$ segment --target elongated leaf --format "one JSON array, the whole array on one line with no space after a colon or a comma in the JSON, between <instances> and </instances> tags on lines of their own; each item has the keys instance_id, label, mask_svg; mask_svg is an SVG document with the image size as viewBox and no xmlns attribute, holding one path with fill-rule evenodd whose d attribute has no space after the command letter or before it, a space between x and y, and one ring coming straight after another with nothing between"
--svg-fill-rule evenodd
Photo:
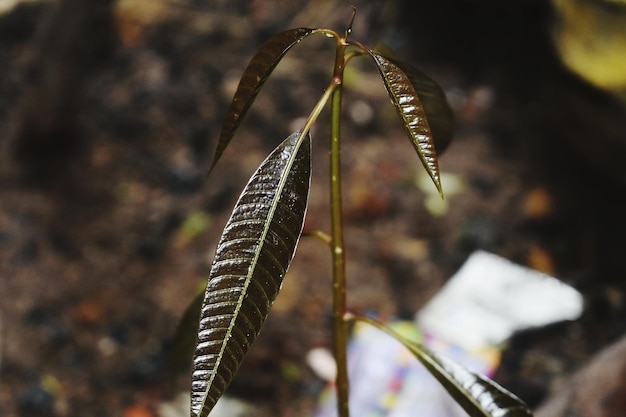
<instances>
[{"instance_id":1,"label":"elongated leaf","mask_svg":"<svg viewBox=\"0 0 626 417\"><path fill-rule=\"evenodd\" d=\"M443 196L441 185L439 168L433 136L425 110L419 96L408 75L395 63L390 59L372 50L368 50L374 60L382 77L390 98L402 120L409 137L424 166L439 192Z\"/></svg>"},{"instance_id":2,"label":"elongated leaf","mask_svg":"<svg viewBox=\"0 0 626 417\"><path fill-rule=\"evenodd\" d=\"M302 230L308 197L311 168L309 135L301 139L299 131L288 137L262 164L251 178L239 199L219 241L209 278L200 320L197 345L193 364L191 403L192 416L207 416L234 376L248 350L256 338L267 316L291 261Z\"/></svg>"},{"instance_id":3,"label":"elongated leaf","mask_svg":"<svg viewBox=\"0 0 626 417\"><path fill-rule=\"evenodd\" d=\"M196 345L196 341L199 324L200 315L204 299L205 290L197 294L185 311L177 327L171 344L168 371L171 378L175 377L180 373L189 368Z\"/></svg>"},{"instance_id":4,"label":"elongated leaf","mask_svg":"<svg viewBox=\"0 0 626 417\"><path fill-rule=\"evenodd\" d=\"M429 126L430 127L436 152L439 156L444 151L452 140L453 114L442 89L437 83L416 68L404 62L393 60L393 63L405 72L414 87L423 106Z\"/></svg>"},{"instance_id":5,"label":"elongated leaf","mask_svg":"<svg viewBox=\"0 0 626 417\"><path fill-rule=\"evenodd\" d=\"M374 49L377 53L385 57L405 73L416 91L421 102L433 137L433 140L437 154L440 156L452 140L453 126L453 113L449 105L444 92L438 84L425 74L410 64L396 58L392 51L384 45L377 45Z\"/></svg>"},{"instance_id":6,"label":"elongated leaf","mask_svg":"<svg viewBox=\"0 0 626 417\"><path fill-rule=\"evenodd\" d=\"M290 48L311 34L317 33L319 29L298 28L281 32L275 35L266 42L253 57L244 71L232 101L224 122L210 170L212 170L230 142L236 130L263 86L272 72Z\"/></svg>"},{"instance_id":7,"label":"elongated leaf","mask_svg":"<svg viewBox=\"0 0 626 417\"><path fill-rule=\"evenodd\" d=\"M433 352L422 345L410 341L383 324L366 317L356 317L354 318L373 325L398 340L410 350L413 354L442 385L460 406L472 417L533 417L532 413L526 404L516 396L490 379L470 371L463 366L446 357Z\"/></svg>"}]
</instances>

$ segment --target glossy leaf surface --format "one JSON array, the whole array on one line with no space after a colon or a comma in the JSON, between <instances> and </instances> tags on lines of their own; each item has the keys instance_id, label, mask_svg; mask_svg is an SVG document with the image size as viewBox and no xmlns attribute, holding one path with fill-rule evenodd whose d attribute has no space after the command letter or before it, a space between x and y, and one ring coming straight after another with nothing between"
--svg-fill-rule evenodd
<instances>
[{"instance_id":1,"label":"glossy leaf surface","mask_svg":"<svg viewBox=\"0 0 626 417\"><path fill-rule=\"evenodd\" d=\"M417 93L423 106L432 135L435 148L438 156L444 151L452 140L453 114L442 89L437 83L416 68L404 62L393 60L394 64L403 70L408 77Z\"/></svg>"},{"instance_id":2,"label":"glossy leaf surface","mask_svg":"<svg viewBox=\"0 0 626 417\"><path fill-rule=\"evenodd\" d=\"M445 93L439 85L424 73L410 64L399 60L394 56L393 52L383 45L379 45L374 50L379 54L385 57L405 73L416 91L421 102L432 134L435 147L437 154L440 155L447 147L452 140L453 130L453 113L448 103Z\"/></svg>"},{"instance_id":3,"label":"glossy leaf surface","mask_svg":"<svg viewBox=\"0 0 626 417\"><path fill-rule=\"evenodd\" d=\"M310 135L300 140L300 132L293 134L274 150L253 175L239 199L219 241L209 277L200 319L197 345L193 363L191 402L192 416L207 416L234 377L245 355L256 338L267 316L291 261L301 233L307 204L311 170L310 147Z\"/></svg>"},{"instance_id":4,"label":"glossy leaf surface","mask_svg":"<svg viewBox=\"0 0 626 417\"><path fill-rule=\"evenodd\" d=\"M424 107L416 90L409 76L392 60L372 50L368 50L374 60L382 77L390 98L396 110L401 117L407 133L425 168L440 194L442 194L440 175L434 140Z\"/></svg>"},{"instance_id":5,"label":"glossy leaf surface","mask_svg":"<svg viewBox=\"0 0 626 417\"><path fill-rule=\"evenodd\" d=\"M281 32L275 35L266 42L253 57L244 71L226 116L220 135L210 170L212 170L230 142L236 130L268 78L286 53L290 48L308 36L319 31L318 29L298 28Z\"/></svg>"},{"instance_id":6,"label":"glossy leaf surface","mask_svg":"<svg viewBox=\"0 0 626 417\"><path fill-rule=\"evenodd\" d=\"M366 317L359 317L358 319L373 325L401 342L428 370L442 385L460 406L472 417L533 417L532 413L526 404L516 396L490 379L470 371L463 366L444 356L431 351L422 345L410 341L383 324Z\"/></svg>"}]
</instances>

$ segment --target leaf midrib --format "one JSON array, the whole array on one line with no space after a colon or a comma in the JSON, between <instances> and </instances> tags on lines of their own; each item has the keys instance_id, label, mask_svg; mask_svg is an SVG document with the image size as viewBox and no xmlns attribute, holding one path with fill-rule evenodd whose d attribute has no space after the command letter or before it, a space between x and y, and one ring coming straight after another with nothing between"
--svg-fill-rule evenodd
<instances>
[{"instance_id":1,"label":"leaf midrib","mask_svg":"<svg viewBox=\"0 0 626 417\"><path fill-rule=\"evenodd\" d=\"M204 415L205 404L210 390L216 375L226 349L227 341L231 335L237 319L249 286L268 232L275 212L280 200L281 195L290 172L304 138L303 132L300 133L294 145L294 149L291 153L287 163L283 169L283 174L278 182L277 190L271 203L266 218L269 220L265 222L263 230L259 239L259 244L255 249L255 254L249 266L244 285L236 305L235 311L229 325L210 377L208 381L206 391L203 397L200 409L200 416Z\"/></svg>"}]
</instances>

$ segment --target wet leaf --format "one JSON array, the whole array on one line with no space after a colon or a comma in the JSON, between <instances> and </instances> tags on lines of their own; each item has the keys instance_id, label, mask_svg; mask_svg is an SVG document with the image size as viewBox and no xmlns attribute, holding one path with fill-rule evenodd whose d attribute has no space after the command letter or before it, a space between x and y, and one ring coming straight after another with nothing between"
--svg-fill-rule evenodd
<instances>
[{"instance_id":1,"label":"wet leaf","mask_svg":"<svg viewBox=\"0 0 626 417\"><path fill-rule=\"evenodd\" d=\"M433 135L424 107L410 77L392 60L372 50L368 50L374 60L382 77L390 98L402 120L409 137L425 168L440 194L443 195L441 186L438 162Z\"/></svg>"},{"instance_id":2,"label":"wet leaf","mask_svg":"<svg viewBox=\"0 0 626 417\"><path fill-rule=\"evenodd\" d=\"M209 172L213 169L231 140L236 130L269 76L290 48L311 34L318 33L319 29L298 28L281 32L275 35L266 42L253 57L244 71L226 116L218 142L215 153Z\"/></svg>"},{"instance_id":3,"label":"wet leaf","mask_svg":"<svg viewBox=\"0 0 626 417\"><path fill-rule=\"evenodd\" d=\"M441 87L433 80L421 71L410 64L396 58L391 50L382 44L373 49L379 54L385 57L405 73L416 91L421 102L432 134L435 147L437 154L440 156L452 140L453 130L453 112L449 105L445 94Z\"/></svg>"},{"instance_id":4,"label":"wet leaf","mask_svg":"<svg viewBox=\"0 0 626 417\"><path fill-rule=\"evenodd\" d=\"M301 139L298 131L290 136L270 154L251 178L239 199L219 241L208 282L201 314L196 350L193 362L191 404L192 416L207 416L234 376L248 350L256 338L267 316L291 261L302 230L307 203L311 171L310 148L310 136Z\"/></svg>"},{"instance_id":5,"label":"wet leaf","mask_svg":"<svg viewBox=\"0 0 626 417\"><path fill-rule=\"evenodd\" d=\"M429 126L431 130L436 151L439 155L444 151L452 140L453 114L443 91L440 86L426 75L414 67L402 62L393 60L394 64L401 68L409 78L419 97L423 106Z\"/></svg>"},{"instance_id":6,"label":"wet leaf","mask_svg":"<svg viewBox=\"0 0 626 417\"><path fill-rule=\"evenodd\" d=\"M467 412L470 417L533 417L532 413L526 404L516 396L493 381L481 375L472 372L463 366L444 356L431 351L422 345L410 341L397 333L385 325L367 317L354 317L356 319L373 325L401 342L428 370L442 385L460 406Z\"/></svg>"}]
</instances>

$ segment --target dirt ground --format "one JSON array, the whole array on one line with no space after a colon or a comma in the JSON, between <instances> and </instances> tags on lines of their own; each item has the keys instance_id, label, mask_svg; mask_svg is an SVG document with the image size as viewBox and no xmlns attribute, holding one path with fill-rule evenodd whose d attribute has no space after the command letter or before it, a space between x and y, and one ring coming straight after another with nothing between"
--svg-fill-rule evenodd
<instances>
[{"instance_id":1,"label":"dirt ground","mask_svg":"<svg viewBox=\"0 0 626 417\"><path fill-rule=\"evenodd\" d=\"M273 33L290 27L323 25L342 31L351 14L347 3L327 1L225 1L119 2L111 15L111 1L101 0L90 12L74 8L55 10L51 2L25 2L0 17L0 416L155 416L160 405L189 390L189 368L172 378L168 370L173 334L182 315L208 273L219 234L242 187L261 160L307 116L328 81L333 52L325 39L305 40L280 64L212 176L205 177L216 137L239 76L253 52ZM455 139L440 159L440 168L459 183L440 214L430 207L429 193L418 186L424 173L372 67L365 59L350 70L346 96L343 151L350 307L356 311L374 311L382 317L412 317L476 249L483 249L564 279L583 293L587 305L582 319L515 335L506 348L496 379L535 407L596 352L626 332L624 240L624 177L621 148L609 142L615 132L624 132L624 109L562 68L549 45L550 15L547 2L535 1L522 6L448 0L439 2L361 2L352 37L372 46L383 39L442 84L455 112ZM330 256L318 241L304 239L266 326L228 393L255 405L259 416L310 416L323 384L305 365L304 357L311 347L330 345ZM314 178L305 228L328 230L326 117L314 128Z\"/></svg>"}]
</instances>

